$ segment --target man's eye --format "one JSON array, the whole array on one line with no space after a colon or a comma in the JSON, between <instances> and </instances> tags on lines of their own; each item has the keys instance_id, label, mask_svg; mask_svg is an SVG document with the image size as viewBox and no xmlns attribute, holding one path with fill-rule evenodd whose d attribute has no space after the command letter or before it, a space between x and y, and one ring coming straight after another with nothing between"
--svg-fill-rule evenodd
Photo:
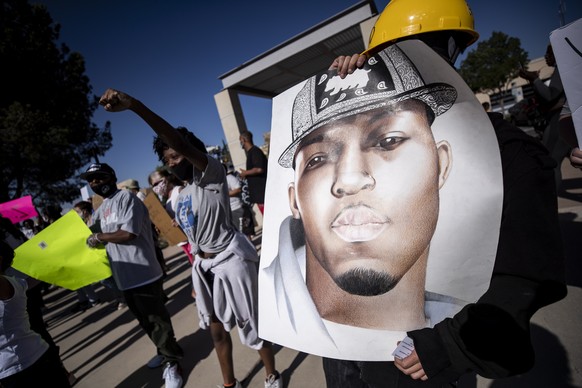
<instances>
[{"instance_id":1,"label":"man's eye","mask_svg":"<svg viewBox=\"0 0 582 388\"><path fill-rule=\"evenodd\" d=\"M312 169L317 167L324 163L328 159L323 155L316 155L309 159L306 164L306 169Z\"/></svg>"},{"instance_id":2,"label":"man's eye","mask_svg":"<svg viewBox=\"0 0 582 388\"><path fill-rule=\"evenodd\" d=\"M407 140L407 138L395 136L390 136L379 140L378 144L375 146L380 147L381 147L387 150L392 150L396 148L399 144L406 140Z\"/></svg>"}]
</instances>

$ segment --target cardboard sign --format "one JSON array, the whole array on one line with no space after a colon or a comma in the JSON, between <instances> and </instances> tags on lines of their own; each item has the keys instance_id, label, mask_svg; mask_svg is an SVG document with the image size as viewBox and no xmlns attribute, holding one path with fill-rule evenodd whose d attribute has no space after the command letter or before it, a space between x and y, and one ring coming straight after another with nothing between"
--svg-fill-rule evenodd
<instances>
[{"instance_id":1,"label":"cardboard sign","mask_svg":"<svg viewBox=\"0 0 582 388\"><path fill-rule=\"evenodd\" d=\"M26 196L0 204L0 216L7 218L13 223L18 223L31 218L38 217L38 213L33 205L31 196Z\"/></svg>"},{"instance_id":2,"label":"cardboard sign","mask_svg":"<svg viewBox=\"0 0 582 388\"><path fill-rule=\"evenodd\" d=\"M71 210L16 249L13 264L14 268L36 279L72 290L88 285L112 276L107 255L104 248L96 249L89 248L86 244L86 239L92 233L75 211Z\"/></svg>"},{"instance_id":3,"label":"cardboard sign","mask_svg":"<svg viewBox=\"0 0 582 388\"><path fill-rule=\"evenodd\" d=\"M582 141L582 77L580 76L582 73L582 19L577 20L552 32L550 36L550 40L559 71L569 107L571 111L576 134L579 145Z\"/></svg>"},{"instance_id":4,"label":"cardboard sign","mask_svg":"<svg viewBox=\"0 0 582 388\"><path fill-rule=\"evenodd\" d=\"M104 198L97 194L94 194L91 198L93 209L95 211L100 207L103 202L103 200Z\"/></svg>"},{"instance_id":5,"label":"cardboard sign","mask_svg":"<svg viewBox=\"0 0 582 388\"><path fill-rule=\"evenodd\" d=\"M91 199L91 197L89 193L89 185L84 185L80 190L81 196L84 201L90 201Z\"/></svg>"},{"instance_id":6,"label":"cardboard sign","mask_svg":"<svg viewBox=\"0 0 582 388\"><path fill-rule=\"evenodd\" d=\"M151 220L158 229L162 237L171 245L176 245L179 243L187 241L187 237L179 227L173 226L171 218L153 191L150 191L145 198L144 203L148 209Z\"/></svg>"}]
</instances>

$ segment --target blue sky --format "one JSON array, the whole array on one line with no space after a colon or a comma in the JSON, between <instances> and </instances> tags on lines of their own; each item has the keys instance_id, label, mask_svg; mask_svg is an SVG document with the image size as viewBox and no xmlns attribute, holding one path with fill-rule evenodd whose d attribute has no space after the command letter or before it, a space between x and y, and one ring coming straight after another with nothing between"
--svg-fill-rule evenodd
<instances>
[{"instance_id":1,"label":"blue sky","mask_svg":"<svg viewBox=\"0 0 582 388\"><path fill-rule=\"evenodd\" d=\"M175 126L182 125L190 129L208 145L221 145L224 137L213 96L223 88L218 77L271 48L355 4L357 0L298 0L283 2L269 0L243 1L129 0L125 1L101 0L28 0L46 5L54 21L61 24L61 41L85 57L86 70L95 94L99 95L109 87L122 90L139 99ZM551 31L559 27L558 0L545 0L534 2L527 0L469 0L481 40L490 38L492 31L500 31L518 38L531 59L543 56ZM102 127L108 119L112 123L113 147L100 159L116 169L119 180L136 178L143 187L147 186L147 176L159 164L151 146L154 132L131 112L109 113L100 108L94 113L93 122ZM247 125L260 144L264 133L270 130L271 105L269 100L245 96L242 100ZM564 0L566 7L565 20L570 22L582 17L582 0ZM381 12L389 0L376 0L376 6Z\"/></svg>"}]
</instances>

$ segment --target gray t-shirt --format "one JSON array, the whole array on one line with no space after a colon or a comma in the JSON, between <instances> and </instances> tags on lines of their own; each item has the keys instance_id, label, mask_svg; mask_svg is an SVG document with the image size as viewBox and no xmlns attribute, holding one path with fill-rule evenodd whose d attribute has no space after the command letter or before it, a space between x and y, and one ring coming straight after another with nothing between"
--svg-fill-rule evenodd
<instances>
[{"instance_id":1,"label":"gray t-shirt","mask_svg":"<svg viewBox=\"0 0 582 388\"><path fill-rule=\"evenodd\" d=\"M193 255L201 250L208 253L215 253L222 252L230 243L234 237L235 231L232 221L225 171L221 163L211 157L207 156L208 164L204 173L194 168L194 177L193 182L189 184L181 191L177 200L176 219L190 242Z\"/></svg>"},{"instance_id":2,"label":"gray t-shirt","mask_svg":"<svg viewBox=\"0 0 582 388\"><path fill-rule=\"evenodd\" d=\"M125 290L148 284L162 277L162 270L156 258L151 222L147 208L135 195L125 190L119 190L110 197L105 199L92 218L99 222L103 233L113 233L120 229L138 236L134 239L122 244L109 243L105 245L110 261L113 276L120 290Z\"/></svg>"}]
</instances>

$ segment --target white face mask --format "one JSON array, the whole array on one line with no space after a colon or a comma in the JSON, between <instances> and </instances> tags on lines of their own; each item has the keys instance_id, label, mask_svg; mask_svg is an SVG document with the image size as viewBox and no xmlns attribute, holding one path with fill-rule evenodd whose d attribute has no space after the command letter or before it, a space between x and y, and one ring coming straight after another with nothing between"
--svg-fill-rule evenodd
<instances>
[{"instance_id":1,"label":"white face mask","mask_svg":"<svg viewBox=\"0 0 582 388\"><path fill-rule=\"evenodd\" d=\"M167 193L167 183L165 179L158 182L158 183L154 185L152 189L158 196L162 197L166 195Z\"/></svg>"}]
</instances>

